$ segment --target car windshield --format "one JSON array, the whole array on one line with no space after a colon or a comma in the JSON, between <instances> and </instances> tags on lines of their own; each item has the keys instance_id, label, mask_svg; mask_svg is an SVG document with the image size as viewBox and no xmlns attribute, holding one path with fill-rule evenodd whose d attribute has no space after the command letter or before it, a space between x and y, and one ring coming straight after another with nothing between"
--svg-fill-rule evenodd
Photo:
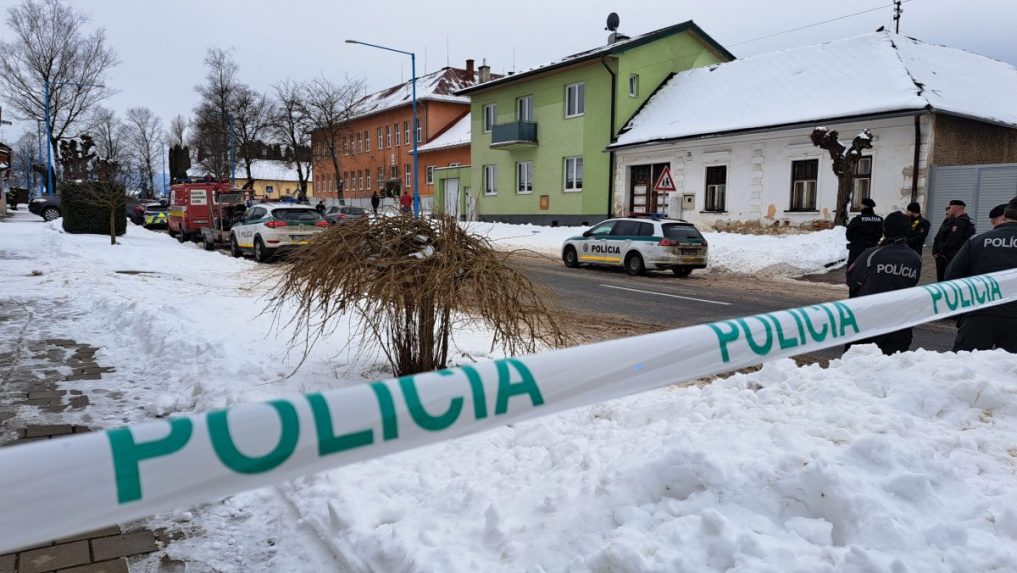
<instances>
[{"instance_id":1,"label":"car windshield","mask_svg":"<svg viewBox=\"0 0 1017 573\"><path fill-rule=\"evenodd\" d=\"M703 241L703 237L694 226L683 224L662 224L664 237L671 239L695 241L699 242Z\"/></svg>"},{"instance_id":2,"label":"car windshield","mask_svg":"<svg viewBox=\"0 0 1017 573\"><path fill-rule=\"evenodd\" d=\"M276 209L272 211L272 216L276 219L289 222L295 222L316 221L322 219L317 211L313 209L303 208L293 208L291 209Z\"/></svg>"},{"instance_id":3,"label":"car windshield","mask_svg":"<svg viewBox=\"0 0 1017 573\"><path fill-rule=\"evenodd\" d=\"M344 214L360 215L364 215L368 212L363 208L351 207L343 207L340 211Z\"/></svg>"}]
</instances>

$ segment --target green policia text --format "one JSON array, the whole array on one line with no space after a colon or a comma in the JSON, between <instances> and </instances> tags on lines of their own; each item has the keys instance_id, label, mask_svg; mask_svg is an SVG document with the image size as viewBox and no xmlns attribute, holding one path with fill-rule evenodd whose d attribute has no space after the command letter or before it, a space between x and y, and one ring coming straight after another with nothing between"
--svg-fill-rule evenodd
<instances>
[{"instance_id":1,"label":"green policia text","mask_svg":"<svg viewBox=\"0 0 1017 573\"><path fill-rule=\"evenodd\" d=\"M707 324L717 335L721 357L724 363L730 362L729 346L741 339L755 355L766 356L774 349L775 343L782 351L812 342L820 343L829 338L838 338L848 334L849 329L856 334L860 332L853 311L841 301L818 305ZM793 325L786 318L791 317ZM762 332L758 332L760 325Z\"/></svg>"},{"instance_id":2,"label":"green policia text","mask_svg":"<svg viewBox=\"0 0 1017 573\"><path fill-rule=\"evenodd\" d=\"M1004 299L999 283L992 276L982 275L948 282L925 285L921 287L929 293L932 299L934 313L938 315L942 312L955 311L959 308L967 308Z\"/></svg>"},{"instance_id":3,"label":"green policia text","mask_svg":"<svg viewBox=\"0 0 1017 573\"><path fill-rule=\"evenodd\" d=\"M399 418L396 399L400 397L414 425L424 430L435 432L447 429L460 418L467 400L465 396L453 397L444 412L436 413L427 411L422 403L414 376L406 376L393 383L374 382L370 384L378 410L378 428L341 428L343 420L335 420L324 396L317 394L306 395L315 427L317 454L321 457L373 444L377 441L376 430L380 428L382 441L397 440L400 434ZM266 403L276 411L281 427L275 448L264 456L247 456L237 448L229 427L228 410L207 413L206 418L209 438L215 455L224 466L237 473L256 474L270 471L285 462L296 450L300 436L300 416L294 404L286 400L277 400ZM194 433L194 424L191 418L169 419L170 430L168 436L138 443L129 427L106 431L111 448L119 503L125 503L142 499L141 476L141 462L174 454L187 446ZM498 416L508 413L510 398L521 395L529 396L529 406L536 407L545 403L536 381L527 367L518 360L510 358L496 361L497 383L492 415ZM464 376L469 389L470 408L474 421L489 417L490 407L482 377L474 367L464 366L458 369L438 371L438 375L449 377Z\"/></svg>"}]
</instances>

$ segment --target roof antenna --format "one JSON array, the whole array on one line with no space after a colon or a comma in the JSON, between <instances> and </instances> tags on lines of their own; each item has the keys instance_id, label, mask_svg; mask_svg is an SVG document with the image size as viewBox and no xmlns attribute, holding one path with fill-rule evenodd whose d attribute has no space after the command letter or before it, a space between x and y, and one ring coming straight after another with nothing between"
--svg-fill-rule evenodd
<instances>
[{"instance_id":1,"label":"roof antenna","mask_svg":"<svg viewBox=\"0 0 1017 573\"><path fill-rule=\"evenodd\" d=\"M902 13L902 0L894 0L894 11L895 33L899 34L900 17Z\"/></svg>"}]
</instances>

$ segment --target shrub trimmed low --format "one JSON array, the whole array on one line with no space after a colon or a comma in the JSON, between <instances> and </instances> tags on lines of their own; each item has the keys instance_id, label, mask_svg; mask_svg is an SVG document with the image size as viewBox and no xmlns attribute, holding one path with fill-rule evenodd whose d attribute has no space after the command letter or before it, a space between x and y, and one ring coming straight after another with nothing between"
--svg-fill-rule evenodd
<instances>
[{"instance_id":1,"label":"shrub trimmed low","mask_svg":"<svg viewBox=\"0 0 1017 573\"><path fill-rule=\"evenodd\" d=\"M63 182L60 188L64 232L75 234L93 234L110 235L110 210L108 205L117 202L113 201L102 201L117 193L124 193L123 189L108 182L87 181L89 182ZM119 201L115 215L115 232L117 236L125 235L126 229L126 199Z\"/></svg>"}]
</instances>

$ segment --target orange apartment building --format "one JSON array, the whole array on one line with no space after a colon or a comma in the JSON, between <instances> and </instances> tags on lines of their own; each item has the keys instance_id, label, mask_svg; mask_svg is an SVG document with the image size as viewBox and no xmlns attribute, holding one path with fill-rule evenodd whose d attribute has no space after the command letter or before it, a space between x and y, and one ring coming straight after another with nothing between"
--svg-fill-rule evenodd
<instances>
[{"instance_id":1,"label":"orange apartment building","mask_svg":"<svg viewBox=\"0 0 1017 573\"><path fill-rule=\"evenodd\" d=\"M488 65L474 70L473 60L467 60L465 69L447 67L417 78L417 114L419 122L417 133L419 182L413 180L412 86L410 81L366 96L356 104L356 115L343 126L340 146L340 182L346 204L366 206L375 190L384 197L396 197L405 189L411 193L414 187L422 183L419 192L423 209L430 209L434 187L431 174L433 168L458 164L467 166L470 161L470 143L450 145L435 140L470 116L470 98L453 95L456 91L492 78ZM331 161L326 157L316 157L314 165L315 175L315 196L327 203L336 203L339 197ZM432 151L423 148L434 141L439 146ZM313 138L322 136L318 131Z\"/></svg>"}]
</instances>

